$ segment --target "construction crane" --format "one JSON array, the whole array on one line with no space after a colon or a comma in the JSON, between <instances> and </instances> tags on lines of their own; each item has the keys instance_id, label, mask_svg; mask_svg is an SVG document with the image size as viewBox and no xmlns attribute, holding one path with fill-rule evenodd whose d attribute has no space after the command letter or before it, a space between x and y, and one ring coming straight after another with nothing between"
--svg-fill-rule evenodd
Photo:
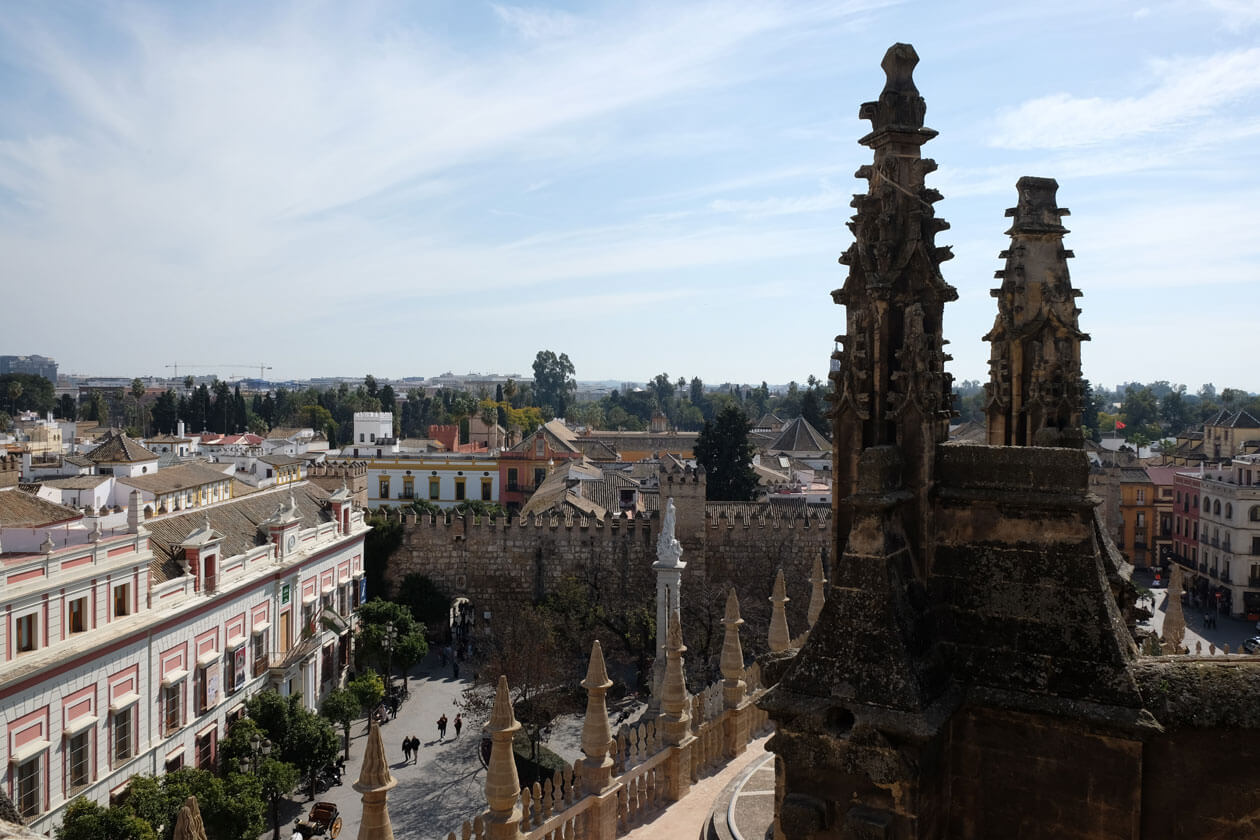
<instances>
[{"instance_id":1,"label":"construction crane","mask_svg":"<svg viewBox=\"0 0 1260 840\"><path fill-rule=\"evenodd\" d=\"M252 369L257 367L259 371L259 379L263 380L265 376L265 372L272 369L272 366L262 363L257 364L187 364L181 365L186 369L209 369L232 368L243 368ZM172 371L172 377L178 378L179 363L174 363L164 366Z\"/></svg>"}]
</instances>

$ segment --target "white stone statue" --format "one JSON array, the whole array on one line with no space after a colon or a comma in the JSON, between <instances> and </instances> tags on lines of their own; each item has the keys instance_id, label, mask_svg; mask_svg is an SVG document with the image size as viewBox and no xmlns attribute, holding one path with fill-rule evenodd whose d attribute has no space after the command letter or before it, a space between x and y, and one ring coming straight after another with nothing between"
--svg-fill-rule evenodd
<instances>
[{"instance_id":1,"label":"white stone statue","mask_svg":"<svg viewBox=\"0 0 1260 840\"><path fill-rule=\"evenodd\" d=\"M679 542L675 536L676 513L673 498L668 498L665 514L657 544L658 561L663 563L669 561L676 565L683 551Z\"/></svg>"}]
</instances>

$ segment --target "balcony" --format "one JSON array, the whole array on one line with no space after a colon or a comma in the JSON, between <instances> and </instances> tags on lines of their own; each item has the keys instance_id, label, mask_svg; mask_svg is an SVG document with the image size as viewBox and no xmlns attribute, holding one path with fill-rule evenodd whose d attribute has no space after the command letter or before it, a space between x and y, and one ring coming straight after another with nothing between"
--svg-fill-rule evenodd
<instances>
[{"instance_id":1,"label":"balcony","mask_svg":"<svg viewBox=\"0 0 1260 840\"><path fill-rule=\"evenodd\" d=\"M1260 588L1260 575L1251 575L1248 579L1248 587Z\"/></svg>"},{"instance_id":2,"label":"balcony","mask_svg":"<svg viewBox=\"0 0 1260 840\"><path fill-rule=\"evenodd\" d=\"M519 482L509 481L506 486L507 491L512 492L519 492L520 489Z\"/></svg>"}]
</instances>

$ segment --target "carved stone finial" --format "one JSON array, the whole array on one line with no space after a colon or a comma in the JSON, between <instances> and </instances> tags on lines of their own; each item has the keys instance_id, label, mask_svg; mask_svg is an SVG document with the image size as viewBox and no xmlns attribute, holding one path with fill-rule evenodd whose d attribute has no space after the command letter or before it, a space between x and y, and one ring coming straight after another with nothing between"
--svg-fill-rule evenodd
<instances>
[{"instance_id":1,"label":"carved stone finial","mask_svg":"<svg viewBox=\"0 0 1260 840\"><path fill-rule=\"evenodd\" d=\"M666 652L667 660L662 690L661 707L665 744L674 745L682 743L690 734L690 719L688 697L685 683L683 653L687 650L683 644L680 618L677 611L671 611L669 618Z\"/></svg>"},{"instance_id":2,"label":"carved stone finial","mask_svg":"<svg viewBox=\"0 0 1260 840\"><path fill-rule=\"evenodd\" d=\"M46 539L41 543L40 548L41 553L50 554L55 550L55 544L51 536L51 532L46 532Z\"/></svg>"},{"instance_id":3,"label":"carved stone finial","mask_svg":"<svg viewBox=\"0 0 1260 840\"><path fill-rule=\"evenodd\" d=\"M811 592L807 615L808 626L812 630L822 611L825 601L824 587L827 581L824 575L821 549L815 557L810 580L811 584Z\"/></svg>"},{"instance_id":4,"label":"carved stone finial","mask_svg":"<svg viewBox=\"0 0 1260 840\"><path fill-rule=\"evenodd\" d=\"M612 682L608 677L600 643L596 639L593 643L586 677L581 684L587 691L588 699L582 732L581 747L585 757L580 763L579 769L586 784L586 789L591 792L600 792L610 784L613 761L608 752L612 735L608 715L605 695Z\"/></svg>"},{"instance_id":5,"label":"carved stone finial","mask_svg":"<svg viewBox=\"0 0 1260 840\"><path fill-rule=\"evenodd\" d=\"M1181 603L1182 581L1181 566L1173 563L1167 590L1168 605L1163 624L1163 638L1176 652L1180 652L1185 633L1185 622Z\"/></svg>"},{"instance_id":6,"label":"carved stone finial","mask_svg":"<svg viewBox=\"0 0 1260 840\"><path fill-rule=\"evenodd\" d=\"M520 837L521 810L519 803L520 785L512 750L513 735L522 727L515 719L506 676L501 674L497 685L495 700L488 726L492 743L490 760L487 769L485 790L489 811L488 820L491 839Z\"/></svg>"},{"instance_id":7,"label":"carved stone finial","mask_svg":"<svg viewBox=\"0 0 1260 840\"><path fill-rule=\"evenodd\" d=\"M173 834L173 840L208 840L200 812L198 802L195 796L189 796L179 810Z\"/></svg>"},{"instance_id":8,"label":"carved stone finial","mask_svg":"<svg viewBox=\"0 0 1260 840\"><path fill-rule=\"evenodd\" d=\"M393 840L394 836L388 810L388 792L398 784L390 772L378 723L373 720L370 724L369 736L359 777L352 787L362 795L362 813L358 840Z\"/></svg>"},{"instance_id":9,"label":"carved stone finial","mask_svg":"<svg viewBox=\"0 0 1260 840\"><path fill-rule=\"evenodd\" d=\"M782 567L776 574L772 595L769 599L772 603L772 614L769 632L768 646L771 652L781 652L790 648L791 640L786 616L785 605L790 599L786 595L785 581Z\"/></svg>"},{"instance_id":10,"label":"carved stone finial","mask_svg":"<svg viewBox=\"0 0 1260 840\"><path fill-rule=\"evenodd\" d=\"M720 667L724 680L723 694L725 708L737 708L744 699L746 692L744 657L739 632L739 628L744 622L740 616L738 599L733 586L728 592L724 616L721 623L726 627L720 657Z\"/></svg>"}]
</instances>

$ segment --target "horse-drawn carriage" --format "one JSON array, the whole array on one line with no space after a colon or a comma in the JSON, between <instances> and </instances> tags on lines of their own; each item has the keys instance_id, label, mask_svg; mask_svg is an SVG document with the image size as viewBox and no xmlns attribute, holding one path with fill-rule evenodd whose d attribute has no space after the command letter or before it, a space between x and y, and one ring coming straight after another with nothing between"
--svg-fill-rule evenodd
<instances>
[{"instance_id":1,"label":"horse-drawn carriage","mask_svg":"<svg viewBox=\"0 0 1260 840\"><path fill-rule=\"evenodd\" d=\"M299 821L296 828L297 833L305 840L311 840L322 837L336 838L342 829L342 820L339 814L339 809L334 803L321 801L312 805L307 820L303 822Z\"/></svg>"}]
</instances>

